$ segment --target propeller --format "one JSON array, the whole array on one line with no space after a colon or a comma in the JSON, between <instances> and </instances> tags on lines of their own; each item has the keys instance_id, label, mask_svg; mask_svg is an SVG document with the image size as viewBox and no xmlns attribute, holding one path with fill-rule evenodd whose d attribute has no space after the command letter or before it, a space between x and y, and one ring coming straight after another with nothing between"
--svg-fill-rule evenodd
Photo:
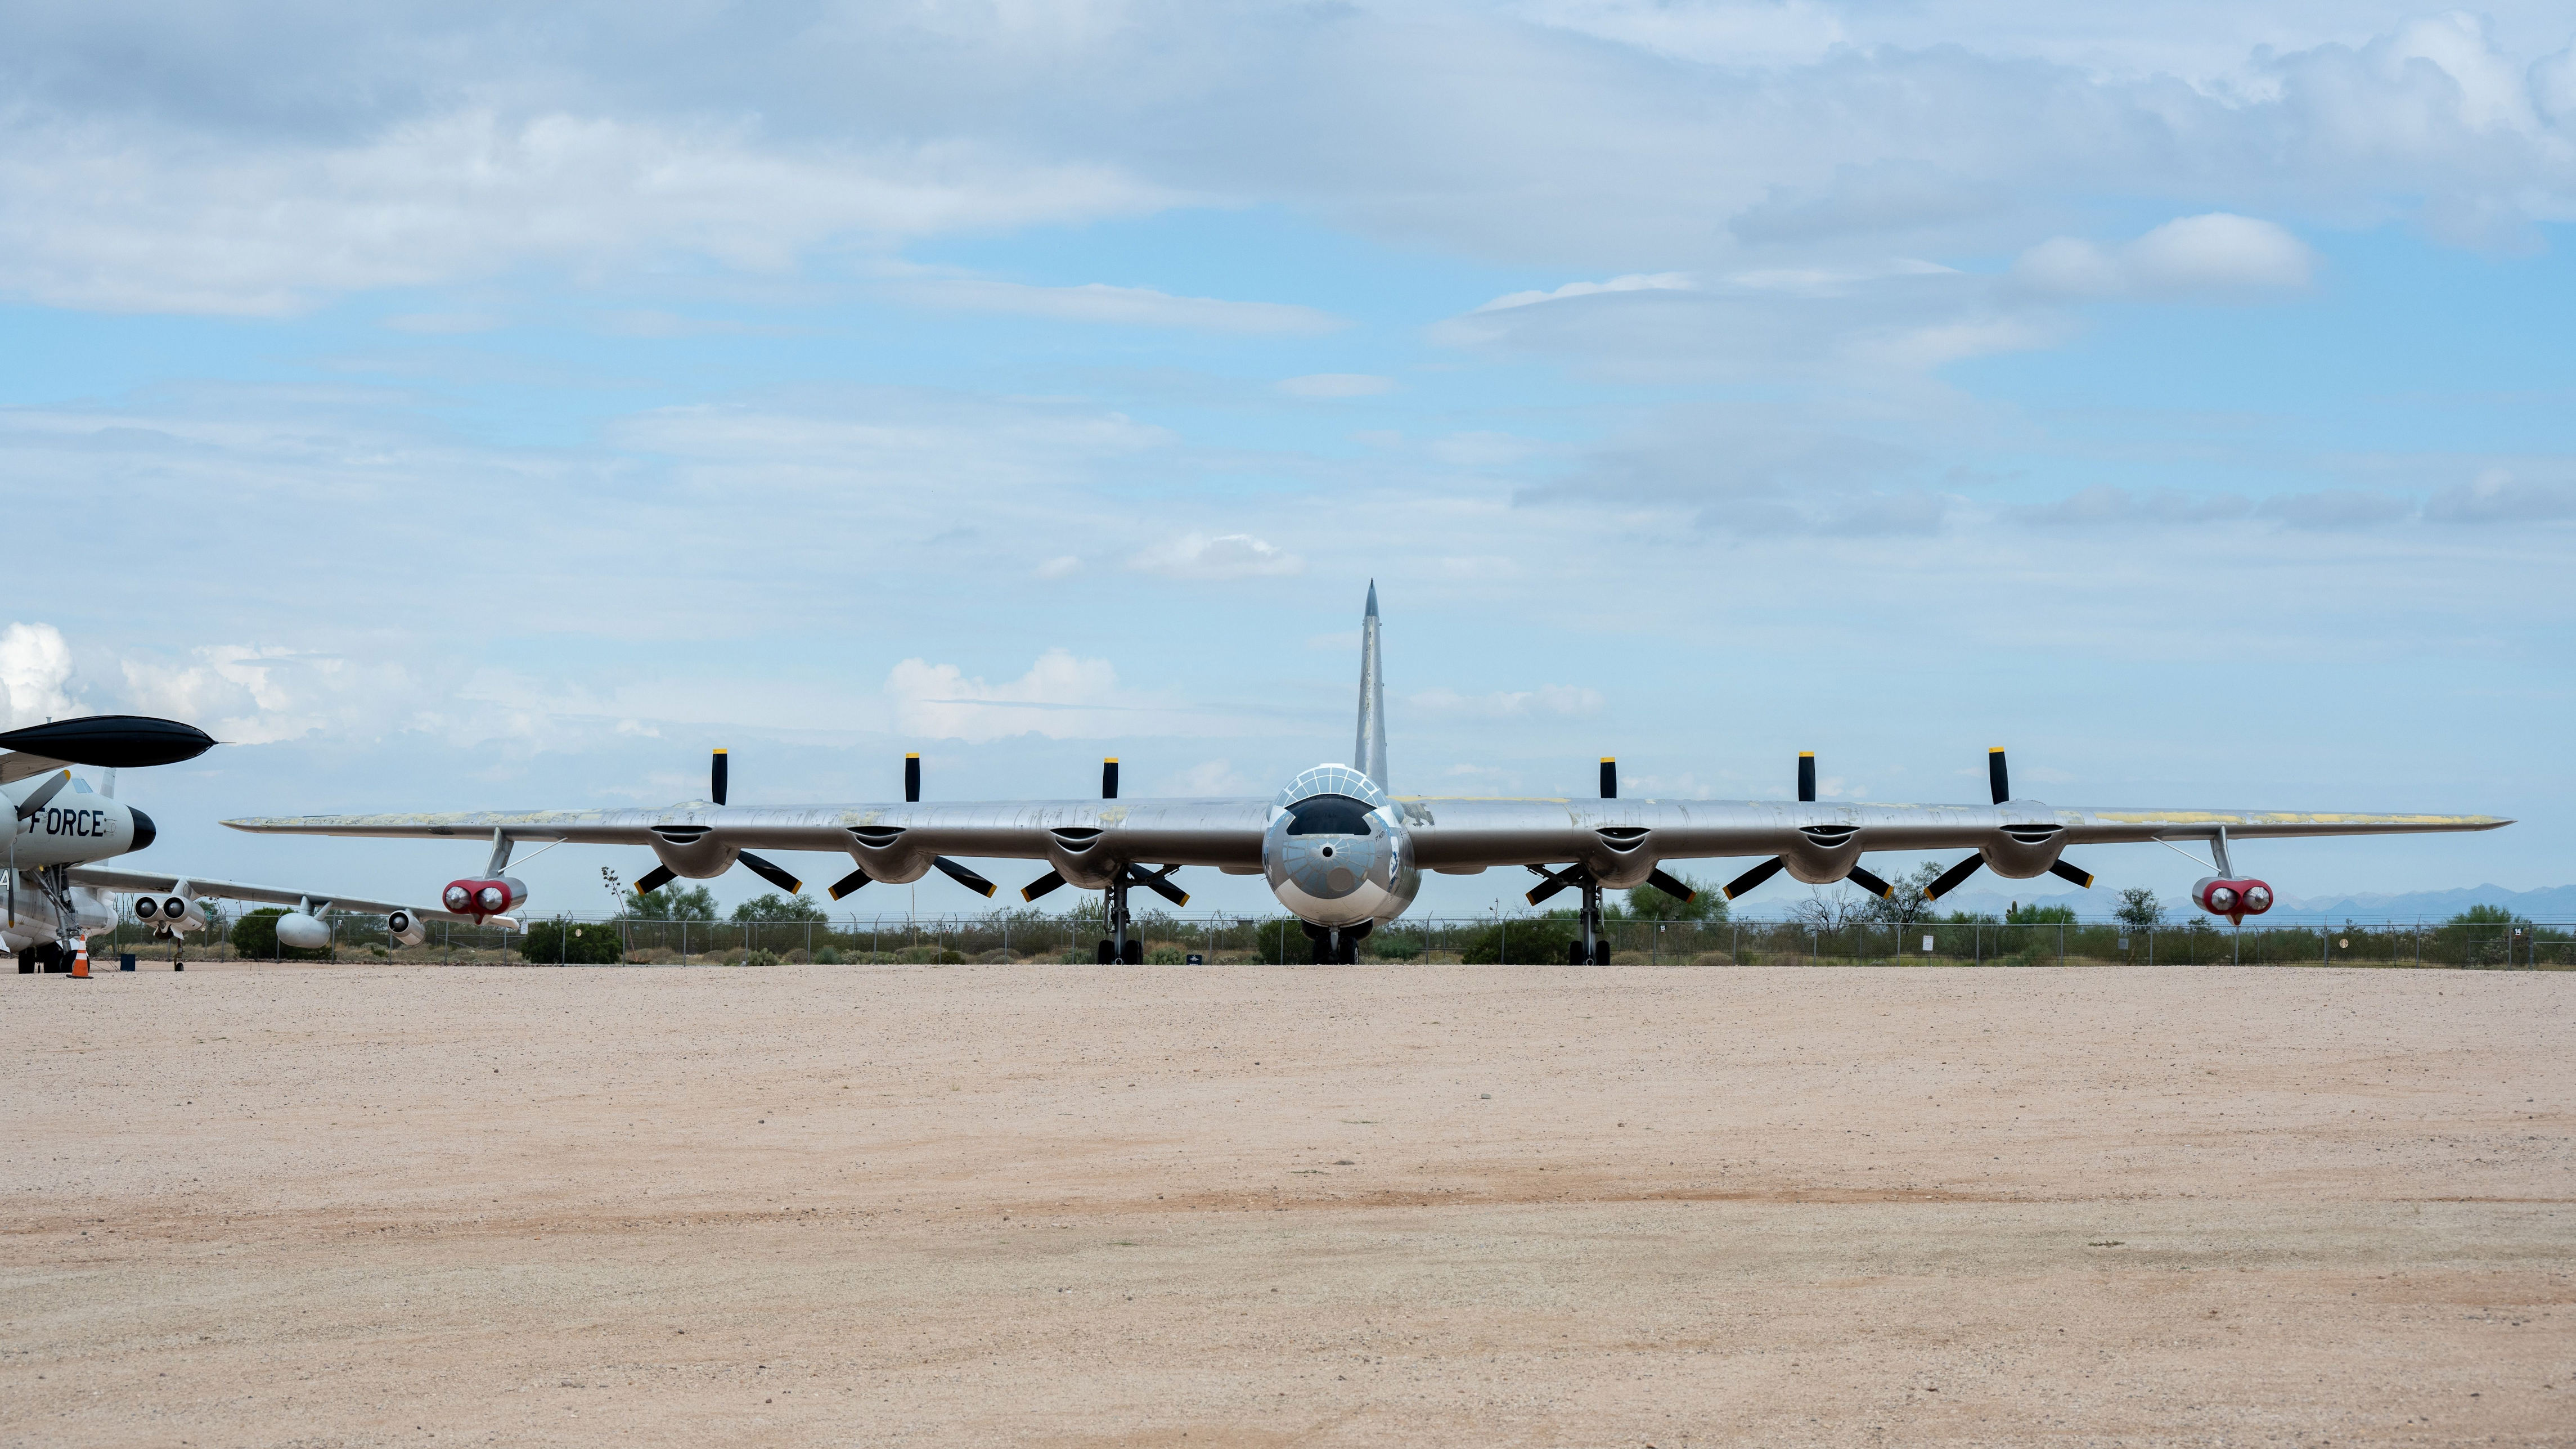
<instances>
[{"instance_id":1,"label":"propeller","mask_svg":"<svg viewBox=\"0 0 2576 1449\"><path fill-rule=\"evenodd\" d=\"M953 859L943 856L934 856L930 863L942 873L963 886L989 899L998 891L994 883ZM919 803L922 789L921 760L919 752L908 752L905 758L905 797L907 803ZM874 881L863 866L855 869L828 888L830 898L837 901ZM742 858L749 864L753 858L746 853Z\"/></svg>"},{"instance_id":2,"label":"propeller","mask_svg":"<svg viewBox=\"0 0 2576 1449\"><path fill-rule=\"evenodd\" d=\"M796 876L765 858L748 851L739 851L737 861L768 882L791 895L801 892L802 882ZM716 806L726 805L729 780L729 757L727 749L718 748L712 752L709 799ZM636 880L634 888L639 895L649 894L677 877L677 872L666 865L658 865Z\"/></svg>"},{"instance_id":3,"label":"propeller","mask_svg":"<svg viewBox=\"0 0 2576 1449\"><path fill-rule=\"evenodd\" d=\"M1754 889L1786 867L1785 857L1776 856L1756 865L1722 888L1722 896L1731 901ZM1813 751L1801 751L1798 760L1798 799L1803 803L1814 803L1817 798L1816 760ZM1882 899L1891 897L1894 889L1881 878L1855 864L1848 870L1845 878Z\"/></svg>"},{"instance_id":4,"label":"propeller","mask_svg":"<svg viewBox=\"0 0 2576 1449\"><path fill-rule=\"evenodd\" d=\"M1526 894L1529 905L1536 906L1564 890L1584 886L1592 878L1588 867L1578 864L1553 873L1543 866L1532 865L1527 868L1542 877L1541 883ZM1648 876L1647 884L1685 903L1695 899L1696 893L1690 886L1656 867Z\"/></svg>"},{"instance_id":5,"label":"propeller","mask_svg":"<svg viewBox=\"0 0 2576 1449\"><path fill-rule=\"evenodd\" d=\"M37 814L66 786L70 779L70 772L66 770L57 773L29 793L16 807L16 819L21 822L31 819Z\"/></svg>"},{"instance_id":6,"label":"propeller","mask_svg":"<svg viewBox=\"0 0 2576 1449\"><path fill-rule=\"evenodd\" d=\"M1544 865L1528 865L1528 869L1541 877L1541 883L1530 890L1525 897L1533 907L1565 890L1589 885L1595 879L1588 867L1578 863L1553 872ZM1686 903L1695 897L1694 889L1658 868L1650 873L1647 883ZM1602 800L1618 799L1618 777L1615 757L1604 756L1599 760L1599 789Z\"/></svg>"},{"instance_id":7,"label":"propeller","mask_svg":"<svg viewBox=\"0 0 2576 1449\"><path fill-rule=\"evenodd\" d=\"M1168 878L1179 866L1167 866L1150 876L1132 864L1124 867L1124 878L1129 885L1144 885L1178 906L1185 905L1189 897L1168 882ZM1033 902L1068 883L1059 871L1051 869L1021 889L1024 902ZM1119 761L1115 756L1104 759L1102 770L1102 800L1118 799L1119 777Z\"/></svg>"},{"instance_id":8,"label":"propeller","mask_svg":"<svg viewBox=\"0 0 2576 1449\"><path fill-rule=\"evenodd\" d=\"M1985 862L1981 852L1965 859L1945 871L1925 889L1926 901L1935 901L1952 891L1974 874ZM1992 803L1999 806L2011 800L2005 747L1992 747L1989 752L1989 774ZM2051 864L2048 872L2087 890L2097 877L2060 859Z\"/></svg>"}]
</instances>

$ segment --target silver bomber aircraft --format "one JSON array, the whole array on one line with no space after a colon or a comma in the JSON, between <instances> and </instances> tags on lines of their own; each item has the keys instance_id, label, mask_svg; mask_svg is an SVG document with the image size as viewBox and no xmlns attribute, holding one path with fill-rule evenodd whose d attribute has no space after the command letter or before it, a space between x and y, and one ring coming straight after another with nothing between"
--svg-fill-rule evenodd
<instances>
[{"instance_id":1,"label":"silver bomber aircraft","mask_svg":"<svg viewBox=\"0 0 2576 1449\"><path fill-rule=\"evenodd\" d=\"M1064 885L1105 892L1110 938L1099 943L1099 960L1142 961L1142 943L1129 935L1128 893L1141 886L1181 905L1189 899L1171 879L1184 866L1263 876L1280 902L1306 924L1316 962L1352 962L1360 939L1409 908L1425 871L1471 876L1492 868L1526 868L1540 878L1527 897L1533 906L1565 890L1579 891L1582 934L1569 953L1576 963L1608 961L1600 930L1604 891L1650 884L1687 899L1691 890L1661 869L1669 861L1750 855L1762 859L1723 889L1732 899L1782 871L1812 885L1848 881L1884 896L1891 888L1859 863L1868 851L1971 851L1930 888L1937 899L1982 867L2017 880L2051 873L2089 888L2093 876L2063 858L2068 849L2152 841L2197 843L2210 851L2216 871L2193 891L2200 908L2238 920L2270 908L2271 887L2231 870L2229 843L2257 839L2484 830L2511 822L2487 816L2056 807L2011 795L2002 749L1989 753L1991 802L1940 806L1817 802L1812 755L1801 757L1798 802L1620 799L1613 760L1601 760L1600 799L1397 796L1388 793L1378 606L1372 583L1364 618L1358 725L1352 762L1316 765L1269 798L1118 800L1116 759L1105 762L1102 799L958 803L921 801L919 756L907 757L904 803L774 807L726 806L727 756L716 752L709 799L655 809L316 816L225 821L243 831L488 841L491 853L483 878L452 882L444 903L462 913L503 910L525 898L525 886L504 874L515 841L645 846L660 863L635 884L647 893L677 877L714 878L738 863L792 893L802 882L754 850L844 852L856 867L829 889L835 900L872 882L911 883L934 869L989 898L995 886L952 857L1020 859L1048 867L1020 893L1032 901Z\"/></svg>"},{"instance_id":2,"label":"silver bomber aircraft","mask_svg":"<svg viewBox=\"0 0 2576 1449\"><path fill-rule=\"evenodd\" d=\"M21 972L67 969L75 943L114 928L119 917L110 893L134 893L136 916L155 932L183 942L185 932L206 930L211 919L200 898L227 898L285 905L291 910L279 918L278 937L288 946L319 947L331 934L319 915L332 907L385 915L389 934L408 945L425 939L424 919L467 919L399 904L187 876L104 868L94 863L150 847L158 832L147 813L114 799L116 770L176 763L197 756L216 743L201 731L179 722L134 716L94 716L50 722L0 736L0 803L7 804L5 909L0 909L0 948L16 955ZM97 788L71 773L74 766L102 767Z\"/></svg>"}]
</instances>

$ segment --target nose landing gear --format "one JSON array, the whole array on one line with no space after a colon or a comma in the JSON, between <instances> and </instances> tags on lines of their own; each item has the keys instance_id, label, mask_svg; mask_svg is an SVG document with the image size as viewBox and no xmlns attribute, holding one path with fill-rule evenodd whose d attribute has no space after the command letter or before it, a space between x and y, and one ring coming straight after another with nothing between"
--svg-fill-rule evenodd
<instances>
[{"instance_id":1,"label":"nose landing gear","mask_svg":"<svg viewBox=\"0 0 2576 1449\"><path fill-rule=\"evenodd\" d=\"M1373 923L1364 923L1356 927L1326 927L1307 922L1300 922L1312 946L1312 963L1319 965L1356 965L1360 941L1372 930Z\"/></svg>"}]
</instances>

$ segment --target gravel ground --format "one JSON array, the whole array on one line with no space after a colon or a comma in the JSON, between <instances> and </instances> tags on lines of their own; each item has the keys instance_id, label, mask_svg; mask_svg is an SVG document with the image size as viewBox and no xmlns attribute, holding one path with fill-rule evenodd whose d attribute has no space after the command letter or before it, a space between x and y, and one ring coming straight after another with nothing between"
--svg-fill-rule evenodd
<instances>
[{"instance_id":1,"label":"gravel ground","mask_svg":"<svg viewBox=\"0 0 2576 1449\"><path fill-rule=\"evenodd\" d=\"M38 1445L710 1444L1409 1445L2576 1443L2576 974L2307 970L957 967L511 970L314 967L12 978L0 1025L13 1091L0 1153L0 1443Z\"/></svg>"}]
</instances>

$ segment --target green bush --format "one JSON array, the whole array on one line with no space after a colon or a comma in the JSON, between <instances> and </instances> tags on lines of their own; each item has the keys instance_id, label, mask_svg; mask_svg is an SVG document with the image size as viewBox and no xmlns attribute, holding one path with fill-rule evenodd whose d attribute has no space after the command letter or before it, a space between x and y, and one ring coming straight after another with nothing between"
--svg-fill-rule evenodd
<instances>
[{"instance_id":1,"label":"green bush","mask_svg":"<svg viewBox=\"0 0 2576 1449\"><path fill-rule=\"evenodd\" d=\"M1150 948L1146 954L1146 964L1163 965L1179 965L1184 963L1184 952L1175 947L1163 946Z\"/></svg>"},{"instance_id":2,"label":"green bush","mask_svg":"<svg viewBox=\"0 0 2576 1449\"><path fill-rule=\"evenodd\" d=\"M238 920L228 935L237 957L258 960L331 960L331 952L326 949L303 949L280 946L276 933L276 920L287 912L282 908L268 907L249 912Z\"/></svg>"},{"instance_id":3,"label":"green bush","mask_svg":"<svg viewBox=\"0 0 2576 1449\"><path fill-rule=\"evenodd\" d=\"M518 948L520 956L533 963L592 964L621 964L625 959L624 946L616 925L605 923L573 923L560 920L529 922Z\"/></svg>"},{"instance_id":4,"label":"green bush","mask_svg":"<svg viewBox=\"0 0 2576 1449\"><path fill-rule=\"evenodd\" d=\"M1412 961L1422 953L1422 937L1414 934L1398 934L1379 936L1373 934L1365 944L1370 952L1380 959L1392 961Z\"/></svg>"},{"instance_id":5,"label":"green bush","mask_svg":"<svg viewBox=\"0 0 2576 1449\"><path fill-rule=\"evenodd\" d=\"M830 946L819 947L813 954L812 961L816 964L840 964L843 958L837 948Z\"/></svg>"},{"instance_id":6,"label":"green bush","mask_svg":"<svg viewBox=\"0 0 2576 1449\"><path fill-rule=\"evenodd\" d=\"M762 949L747 950L739 964L746 966L773 966L779 964L780 959L775 953Z\"/></svg>"},{"instance_id":7,"label":"green bush","mask_svg":"<svg viewBox=\"0 0 2576 1449\"><path fill-rule=\"evenodd\" d=\"M1570 946L1576 941L1576 922L1550 917L1518 920L1486 927L1467 938L1460 951L1465 964L1567 964Z\"/></svg>"}]
</instances>

